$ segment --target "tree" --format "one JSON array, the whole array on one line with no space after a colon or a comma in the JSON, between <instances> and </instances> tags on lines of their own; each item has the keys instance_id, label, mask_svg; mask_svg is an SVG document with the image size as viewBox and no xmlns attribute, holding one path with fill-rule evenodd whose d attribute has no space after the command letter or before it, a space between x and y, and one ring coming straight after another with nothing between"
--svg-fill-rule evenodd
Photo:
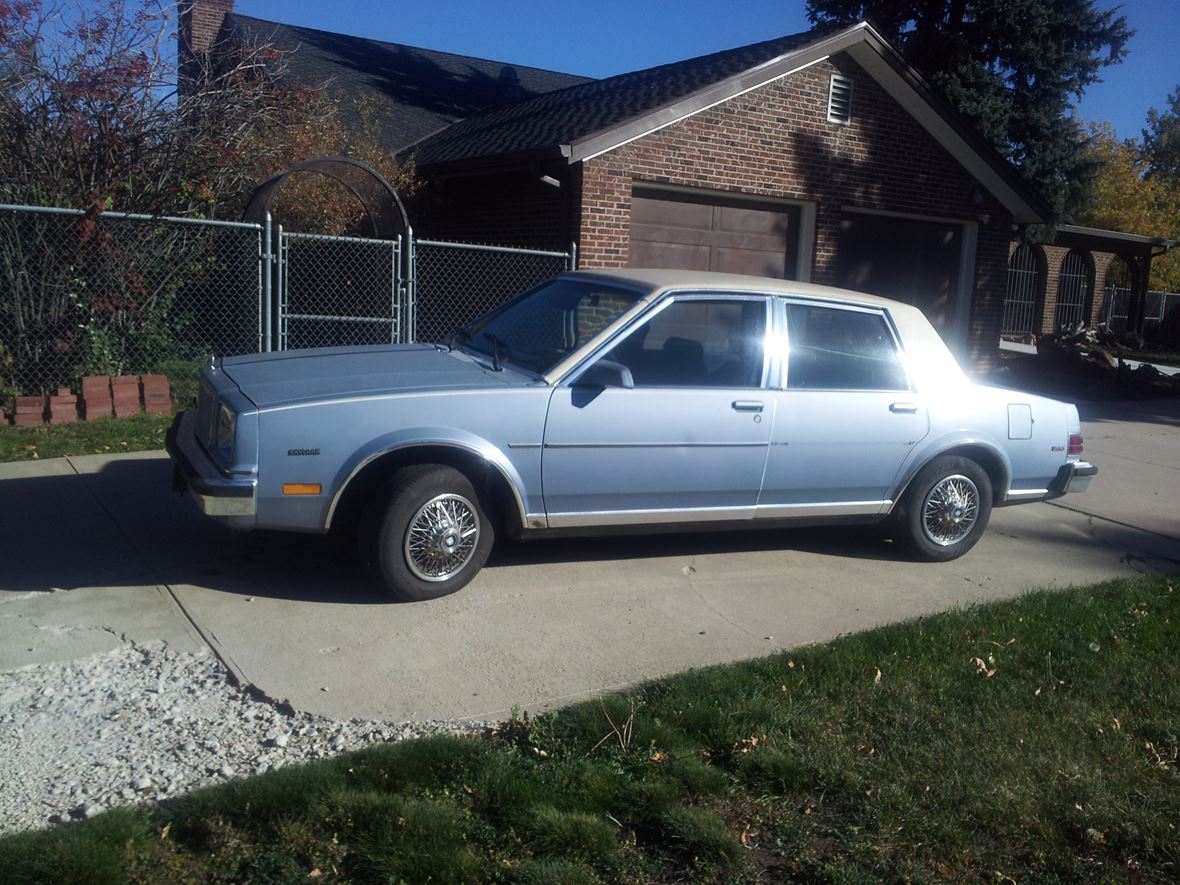
<instances>
[{"instance_id":1,"label":"tree","mask_svg":"<svg viewBox=\"0 0 1180 885\"><path fill-rule=\"evenodd\" d=\"M1152 148L1133 139L1120 140L1109 123L1091 125L1087 151L1097 171L1087 193L1087 202L1078 212L1079 221L1090 226L1170 239L1180 238L1180 181L1150 174L1153 164ZM1180 253L1174 250L1153 260L1149 289L1180 292Z\"/></svg>"},{"instance_id":2,"label":"tree","mask_svg":"<svg viewBox=\"0 0 1180 885\"><path fill-rule=\"evenodd\" d=\"M1169 181L1175 187L1180 188L1180 85L1167 97L1168 108L1162 113L1154 108L1150 109L1147 116L1148 127L1143 132L1143 152L1147 165L1146 174L1150 177Z\"/></svg>"},{"instance_id":3,"label":"tree","mask_svg":"<svg viewBox=\"0 0 1180 885\"><path fill-rule=\"evenodd\" d=\"M16 212L0 214L0 397L9 390L44 391L88 373L109 374L162 370L166 361L195 358L207 349L215 278L226 276L233 234L190 225L119 222L101 217L110 210L235 220L258 181L314 155L351 153L405 183L391 156L379 148L371 132L348 132L334 103L319 90L283 83L283 55L266 44L229 43L187 65L182 90L174 52L176 11L156 0L37 0L0 0L0 202L83 209L84 217ZM317 182L298 192L293 218L334 231L348 229L363 210L339 191Z\"/></svg>"},{"instance_id":4,"label":"tree","mask_svg":"<svg viewBox=\"0 0 1180 885\"><path fill-rule=\"evenodd\" d=\"M1122 61L1131 32L1123 15L1095 8L1094 0L807 0L808 17L816 25L848 24L867 19L1007 158L1012 161L1060 217L1078 205L1090 167L1080 128L1071 115L1072 102L1097 80L1102 67Z\"/></svg>"}]
</instances>

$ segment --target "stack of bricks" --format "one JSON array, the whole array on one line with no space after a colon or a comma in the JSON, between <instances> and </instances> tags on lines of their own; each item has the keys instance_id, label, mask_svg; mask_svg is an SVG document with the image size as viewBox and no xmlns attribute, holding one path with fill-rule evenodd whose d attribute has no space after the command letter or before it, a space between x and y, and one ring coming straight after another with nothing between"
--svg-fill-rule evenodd
<instances>
[{"instance_id":1,"label":"stack of bricks","mask_svg":"<svg viewBox=\"0 0 1180 885\"><path fill-rule=\"evenodd\" d=\"M114 413L116 417L124 417L141 412L139 381L138 376L132 376L117 376L111 378L111 387Z\"/></svg>"},{"instance_id":2,"label":"stack of bricks","mask_svg":"<svg viewBox=\"0 0 1180 885\"><path fill-rule=\"evenodd\" d=\"M13 424L17 426L33 426L43 423L45 408L45 400L43 396L16 396L15 401L15 410L13 416Z\"/></svg>"},{"instance_id":3,"label":"stack of bricks","mask_svg":"<svg viewBox=\"0 0 1180 885\"><path fill-rule=\"evenodd\" d=\"M141 379L144 409L146 413L156 415L169 415L171 411L170 388L165 375L143 375Z\"/></svg>"},{"instance_id":4,"label":"stack of bricks","mask_svg":"<svg viewBox=\"0 0 1180 885\"><path fill-rule=\"evenodd\" d=\"M85 420L89 421L104 417L110 417L113 413L113 406L110 382L109 376L87 376L82 378L82 392Z\"/></svg>"},{"instance_id":5,"label":"stack of bricks","mask_svg":"<svg viewBox=\"0 0 1180 885\"><path fill-rule=\"evenodd\" d=\"M49 401L49 424L55 424L72 423L76 421L78 416L77 407L77 398L69 388L58 388L56 395L51 395Z\"/></svg>"}]
</instances>

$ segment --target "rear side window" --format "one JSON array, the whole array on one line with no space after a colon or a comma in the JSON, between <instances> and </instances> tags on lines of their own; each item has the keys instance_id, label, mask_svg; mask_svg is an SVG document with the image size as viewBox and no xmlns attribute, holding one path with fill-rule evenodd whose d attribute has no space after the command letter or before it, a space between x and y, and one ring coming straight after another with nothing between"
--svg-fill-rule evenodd
<instances>
[{"instance_id":1,"label":"rear side window","mask_svg":"<svg viewBox=\"0 0 1180 885\"><path fill-rule=\"evenodd\" d=\"M789 349L787 389L862 390L901 390L909 387L895 343L885 319L881 314L836 308L787 305Z\"/></svg>"}]
</instances>

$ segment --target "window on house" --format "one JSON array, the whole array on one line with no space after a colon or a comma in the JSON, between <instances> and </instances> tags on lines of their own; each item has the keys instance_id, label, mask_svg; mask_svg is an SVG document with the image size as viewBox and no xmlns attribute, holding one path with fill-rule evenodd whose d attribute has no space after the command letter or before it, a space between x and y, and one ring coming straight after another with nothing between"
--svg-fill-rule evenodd
<instances>
[{"instance_id":1,"label":"window on house","mask_svg":"<svg viewBox=\"0 0 1180 885\"><path fill-rule=\"evenodd\" d=\"M850 124L852 103L853 83L850 78L833 74L830 81L829 94L828 121L844 125Z\"/></svg>"}]
</instances>

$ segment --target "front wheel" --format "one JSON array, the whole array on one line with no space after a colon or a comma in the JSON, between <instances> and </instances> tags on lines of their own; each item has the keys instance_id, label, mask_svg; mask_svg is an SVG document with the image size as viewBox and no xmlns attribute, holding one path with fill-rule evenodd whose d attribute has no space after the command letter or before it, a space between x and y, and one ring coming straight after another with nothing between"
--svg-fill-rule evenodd
<instances>
[{"instance_id":1,"label":"front wheel","mask_svg":"<svg viewBox=\"0 0 1180 885\"><path fill-rule=\"evenodd\" d=\"M486 561L494 540L494 531L469 480L459 471L443 465L416 465L399 470L392 478L388 498L371 513L377 523L375 561L389 593L401 601L420 601L437 598L457 591L471 581Z\"/></svg>"},{"instance_id":2,"label":"front wheel","mask_svg":"<svg viewBox=\"0 0 1180 885\"><path fill-rule=\"evenodd\" d=\"M968 552L978 541L988 524L992 507L992 488L989 476L977 462L958 456L946 456L935 460L921 470L907 491L901 516L901 539L916 558L928 561L950 561Z\"/></svg>"}]
</instances>

